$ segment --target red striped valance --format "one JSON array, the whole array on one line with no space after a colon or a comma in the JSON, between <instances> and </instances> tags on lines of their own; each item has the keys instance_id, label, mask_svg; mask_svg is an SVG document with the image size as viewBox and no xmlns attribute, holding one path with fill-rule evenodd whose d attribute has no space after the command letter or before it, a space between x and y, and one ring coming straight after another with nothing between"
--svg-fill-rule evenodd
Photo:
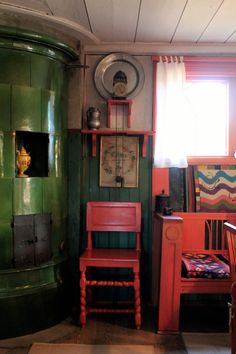
<instances>
[{"instance_id":1,"label":"red striped valance","mask_svg":"<svg viewBox=\"0 0 236 354\"><path fill-rule=\"evenodd\" d=\"M236 57L229 56L225 57L221 56L189 56L166 56L152 56L152 60L155 64L161 60L164 62L178 61L178 62L182 61L185 63L186 73L187 79L202 78L217 78L232 77L236 77Z\"/></svg>"},{"instance_id":2,"label":"red striped valance","mask_svg":"<svg viewBox=\"0 0 236 354\"><path fill-rule=\"evenodd\" d=\"M167 55L162 55L164 56L152 56L152 60L156 62L161 62L159 61L166 62L182 62L184 57L182 56L174 56L176 55L171 56Z\"/></svg>"}]
</instances>

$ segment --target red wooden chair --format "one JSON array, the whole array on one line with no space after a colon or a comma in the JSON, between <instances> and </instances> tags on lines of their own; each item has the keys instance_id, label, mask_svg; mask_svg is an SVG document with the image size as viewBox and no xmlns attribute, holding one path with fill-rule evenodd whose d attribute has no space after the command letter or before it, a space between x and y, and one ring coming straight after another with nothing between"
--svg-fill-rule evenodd
<instances>
[{"instance_id":1,"label":"red wooden chair","mask_svg":"<svg viewBox=\"0 0 236 354\"><path fill-rule=\"evenodd\" d=\"M87 236L88 236L86 249L79 258L80 278L80 322L83 328L86 323L86 317L88 313L135 313L135 327L140 330L141 322L140 280L140 255L141 251L140 244L141 218L141 203L137 202L92 202L87 202L86 226ZM88 294L87 287L100 286L133 287L134 291L134 304L133 308L96 308L92 307L87 300ZM136 249L93 248L92 235L93 232L98 232L99 236L103 232L108 232L108 236L112 232L126 232L126 236L132 233L136 234ZM131 268L134 275L132 281L104 280L90 279L88 275L90 267L101 268Z\"/></svg>"}]
</instances>

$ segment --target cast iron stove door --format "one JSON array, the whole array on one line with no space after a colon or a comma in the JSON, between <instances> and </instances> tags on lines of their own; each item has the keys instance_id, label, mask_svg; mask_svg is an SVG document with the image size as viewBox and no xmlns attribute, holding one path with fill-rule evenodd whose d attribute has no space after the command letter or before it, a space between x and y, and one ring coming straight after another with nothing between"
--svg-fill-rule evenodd
<instances>
[{"instance_id":1,"label":"cast iron stove door","mask_svg":"<svg viewBox=\"0 0 236 354\"><path fill-rule=\"evenodd\" d=\"M19 216L14 216L13 224L14 246L14 259L15 267L18 268L30 266L34 265L35 261L34 248L34 219L33 215L21 215Z\"/></svg>"},{"instance_id":2,"label":"cast iron stove door","mask_svg":"<svg viewBox=\"0 0 236 354\"><path fill-rule=\"evenodd\" d=\"M16 268L23 268L31 266L37 266L44 262L46 262L50 260L52 256L51 241L51 214L43 213L45 214L40 214L24 215L14 216L13 223L14 249L14 263Z\"/></svg>"},{"instance_id":3,"label":"cast iron stove door","mask_svg":"<svg viewBox=\"0 0 236 354\"><path fill-rule=\"evenodd\" d=\"M35 261L36 265L38 265L44 262L46 262L50 260L52 256L51 243L51 214L36 214L35 217L35 241L36 239L35 246Z\"/></svg>"}]
</instances>

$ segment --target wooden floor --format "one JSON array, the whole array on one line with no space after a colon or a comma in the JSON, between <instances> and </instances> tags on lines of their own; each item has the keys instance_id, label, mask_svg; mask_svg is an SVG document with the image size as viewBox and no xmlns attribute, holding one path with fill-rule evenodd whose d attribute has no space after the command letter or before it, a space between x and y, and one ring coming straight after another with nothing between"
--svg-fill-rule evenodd
<instances>
[{"instance_id":1,"label":"wooden floor","mask_svg":"<svg viewBox=\"0 0 236 354\"><path fill-rule=\"evenodd\" d=\"M98 315L92 314L88 316L86 327L83 329L79 326L76 318L76 314L62 323L50 329L39 332L35 334L17 338L10 340L0 341L0 354L27 354L31 344L35 342L67 343L90 344L122 344L145 345L153 345L157 354L173 353L178 354L187 354L184 342L181 334L163 335L157 334L156 324L157 316L156 308L149 308L143 309L142 327L140 331L134 328L134 320L132 315L107 315L102 314ZM227 314L224 309L208 306L208 309L203 307L196 309L188 307L181 314L181 323L182 331L215 332L227 331Z\"/></svg>"}]
</instances>

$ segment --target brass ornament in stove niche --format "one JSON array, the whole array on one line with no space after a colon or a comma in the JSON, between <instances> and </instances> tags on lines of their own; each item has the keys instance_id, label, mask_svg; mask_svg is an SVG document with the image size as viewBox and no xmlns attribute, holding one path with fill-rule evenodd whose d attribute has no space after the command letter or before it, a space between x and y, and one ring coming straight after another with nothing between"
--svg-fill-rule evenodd
<instances>
[{"instance_id":1,"label":"brass ornament in stove niche","mask_svg":"<svg viewBox=\"0 0 236 354\"><path fill-rule=\"evenodd\" d=\"M23 173L29 168L29 167L31 160L30 152L27 153L26 149L22 146L23 147L19 150L17 150L17 159L16 163L18 168L19 174L18 172L18 177L27 177L29 176Z\"/></svg>"}]
</instances>

